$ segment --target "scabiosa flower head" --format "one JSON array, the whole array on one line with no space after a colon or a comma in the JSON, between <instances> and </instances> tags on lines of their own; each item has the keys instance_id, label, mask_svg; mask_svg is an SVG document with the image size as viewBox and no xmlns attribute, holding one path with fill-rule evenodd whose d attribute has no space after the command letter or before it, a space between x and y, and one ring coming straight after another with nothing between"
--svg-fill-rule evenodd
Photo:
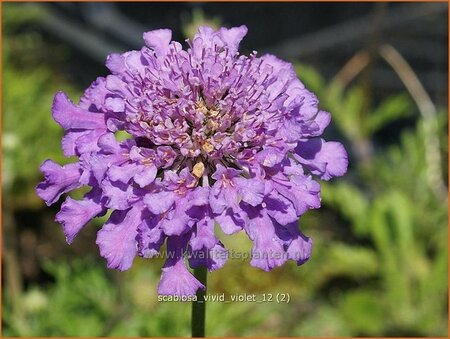
<instances>
[{"instance_id":1,"label":"scabiosa flower head","mask_svg":"<svg viewBox=\"0 0 450 339\"><path fill-rule=\"evenodd\" d=\"M347 155L341 143L324 141L320 137L330 121L330 114L318 109L318 100L298 79L292 65L271 55L257 56L256 51L247 56L238 54L238 46L248 29L242 26L229 29L201 27L185 51L181 44L171 40L171 30L163 29L144 33L145 46L140 50L110 55L105 62L112 74L97 79L85 92L78 105L73 104L63 92L56 93L52 109L53 117L66 131L61 143L65 156L78 156L78 162L61 166L48 159L40 167L46 179L37 186L37 193L49 205L55 203L62 194L85 185L92 188L79 202L68 196L56 217L70 243L88 221L111 210L110 218L97 234L97 243L108 267L123 270L130 268L136 255L147 258L157 255L165 242L168 256L164 265L158 290L160 294L191 295L204 286L188 271L186 259L191 267L206 266L210 271L220 268L226 263L227 251L215 235L214 224L218 223L226 235L244 230L253 243L251 265L268 271L290 259L301 265L311 256L312 241L298 230L298 219L307 210L320 207L320 186L314 178L328 179L345 174L347 167ZM128 132L128 139L120 141L116 136L118 131Z\"/></svg>"}]
</instances>

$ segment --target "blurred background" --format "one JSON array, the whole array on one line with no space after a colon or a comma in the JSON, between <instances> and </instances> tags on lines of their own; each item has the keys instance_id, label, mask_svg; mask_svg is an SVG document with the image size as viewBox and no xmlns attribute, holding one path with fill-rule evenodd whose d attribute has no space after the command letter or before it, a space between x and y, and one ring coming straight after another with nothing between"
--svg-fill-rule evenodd
<instances>
[{"instance_id":1,"label":"blurred background","mask_svg":"<svg viewBox=\"0 0 450 339\"><path fill-rule=\"evenodd\" d=\"M248 25L249 32L242 45L241 52L273 53L294 63L300 79L318 95L322 108L332 112L333 120L325 135L326 139L343 141L350 154L350 166L346 177L322 185L323 208L308 212L301 220L303 232L314 239L313 255L308 263L298 268L293 261L267 274L239 260L231 260L220 270L209 275L209 293L290 293L290 303L208 303L206 335L267 337L286 336L314 337L361 336L448 336L448 238L447 233L448 133L448 3L68 3L2 3L2 96L2 187L3 191L2 336L44 337L190 336L190 304L157 302L156 290L162 261L136 259L133 268L124 273L107 270L95 244L96 232L105 220L99 219L84 229L71 246L66 245L61 228L53 220L63 200L49 208L35 195L34 187L42 179L37 167L47 158L67 164L60 149L61 128L51 119L50 108L54 93L62 89L76 102L95 77L108 74L103 62L109 53L129 50L143 45L142 32L162 27L172 29L174 40L182 41L193 34L200 24L219 26ZM227 249L249 251L250 243L243 234L223 239Z\"/></svg>"}]
</instances>

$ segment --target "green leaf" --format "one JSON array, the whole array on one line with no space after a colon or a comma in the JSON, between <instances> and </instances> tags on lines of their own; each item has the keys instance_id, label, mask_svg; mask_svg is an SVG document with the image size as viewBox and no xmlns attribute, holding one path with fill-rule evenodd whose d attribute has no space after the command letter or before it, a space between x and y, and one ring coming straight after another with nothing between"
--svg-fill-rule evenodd
<instances>
[{"instance_id":1,"label":"green leaf","mask_svg":"<svg viewBox=\"0 0 450 339\"><path fill-rule=\"evenodd\" d=\"M339 310L346 321L346 323L353 331L357 335L364 334L364 336L377 336L382 334L385 320L385 316L383 308L380 302L380 297L379 292L367 289L358 289L345 294L340 299L338 305Z\"/></svg>"},{"instance_id":2,"label":"green leaf","mask_svg":"<svg viewBox=\"0 0 450 339\"><path fill-rule=\"evenodd\" d=\"M377 108L370 113L367 117L366 126L366 135L371 136L378 131L388 124L394 121L407 116L411 115L412 111L412 104L410 98L405 94L397 94L399 95L394 95L385 99L379 104Z\"/></svg>"},{"instance_id":3,"label":"green leaf","mask_svg":"<svg viewBox=\"0 0 450 339\"><path fill-rule=\"evenodd\" d=\"M316 95L320 95L320 92L324 89L325 81L319 72L309 65L297 63L294 66L298 77L305 85L308 89L316 93Z\"/></svg>"},{"instance_id":4,"label":"green leaf","mask_svg":"<svg viewBox=\"0 0 450 339\"><path fill-rule=\"evenodd\" d=\"M337 209L340 213L350 221L356 236L366 235L369 230L367 220L367 213L369 202L362 191L355 186L345 181L338 182L340 183L330 184L325 182L321 184L322 188L321 196L325 204L332 206Z\"/></svg>"}]
</instances>

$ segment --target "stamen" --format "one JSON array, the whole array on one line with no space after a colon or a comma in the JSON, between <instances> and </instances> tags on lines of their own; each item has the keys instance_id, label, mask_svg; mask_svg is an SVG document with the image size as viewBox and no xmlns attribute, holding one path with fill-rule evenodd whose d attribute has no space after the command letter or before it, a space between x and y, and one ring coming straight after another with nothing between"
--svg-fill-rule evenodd
<instances>
[{"instance_id":1,"label":"stamen","mask_svg":"<svg viewBox=\"0 0 450 339\"><path fill-rule=\"evenodd\" d=\"M205 170L205 166L204 166L203 162L200 161L196 163L193 168L192 174L199 179L203 174Z\"/></svg>"}]
</instances>

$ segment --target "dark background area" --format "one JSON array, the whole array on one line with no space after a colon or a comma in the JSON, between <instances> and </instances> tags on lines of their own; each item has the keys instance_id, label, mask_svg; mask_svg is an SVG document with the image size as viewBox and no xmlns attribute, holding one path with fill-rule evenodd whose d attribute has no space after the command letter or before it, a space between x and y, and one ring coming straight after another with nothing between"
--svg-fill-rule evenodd
<instances>
[{"instance_id":1,"label":"dark background area","mask_svg":"<svg viewBox=\"0 0 450 339\"><path fill-rule=\"evenodd\" d=\"M299 59L318 68L325 77L331 77L359 50L380 42L393 44L403 54L408 56L408 61L438 102L445 104L448 67L447 38L448 17L445 3L292 3L138 3L56 3L47 5L55 19L54 25L47 23L42 27L46 34L59 40L63 40L76 50L76 57L69 63L76 80L88 84L94 75L105 74L102 53L110 44L122 51L141 47L141 31L170 26L173 32L173 38L178 41L184 41L183 25L191 18L193 11L200 11L208 18L220 18L220 22L228 27L245 24L250 29L241 46L242 52L258 51L262 53L269 51L281 57L292 60ZM387 66L380 61L373 76L375 90L384 92L403 89L403 85ZM99 39L103 44L94 48L81 47L78 40L88 37ZM69 26L74 32L64 33ZM77 66L84 71L77 73ZM127 29L120 30L125 23Z\"/></svg>"}]
</instances>

